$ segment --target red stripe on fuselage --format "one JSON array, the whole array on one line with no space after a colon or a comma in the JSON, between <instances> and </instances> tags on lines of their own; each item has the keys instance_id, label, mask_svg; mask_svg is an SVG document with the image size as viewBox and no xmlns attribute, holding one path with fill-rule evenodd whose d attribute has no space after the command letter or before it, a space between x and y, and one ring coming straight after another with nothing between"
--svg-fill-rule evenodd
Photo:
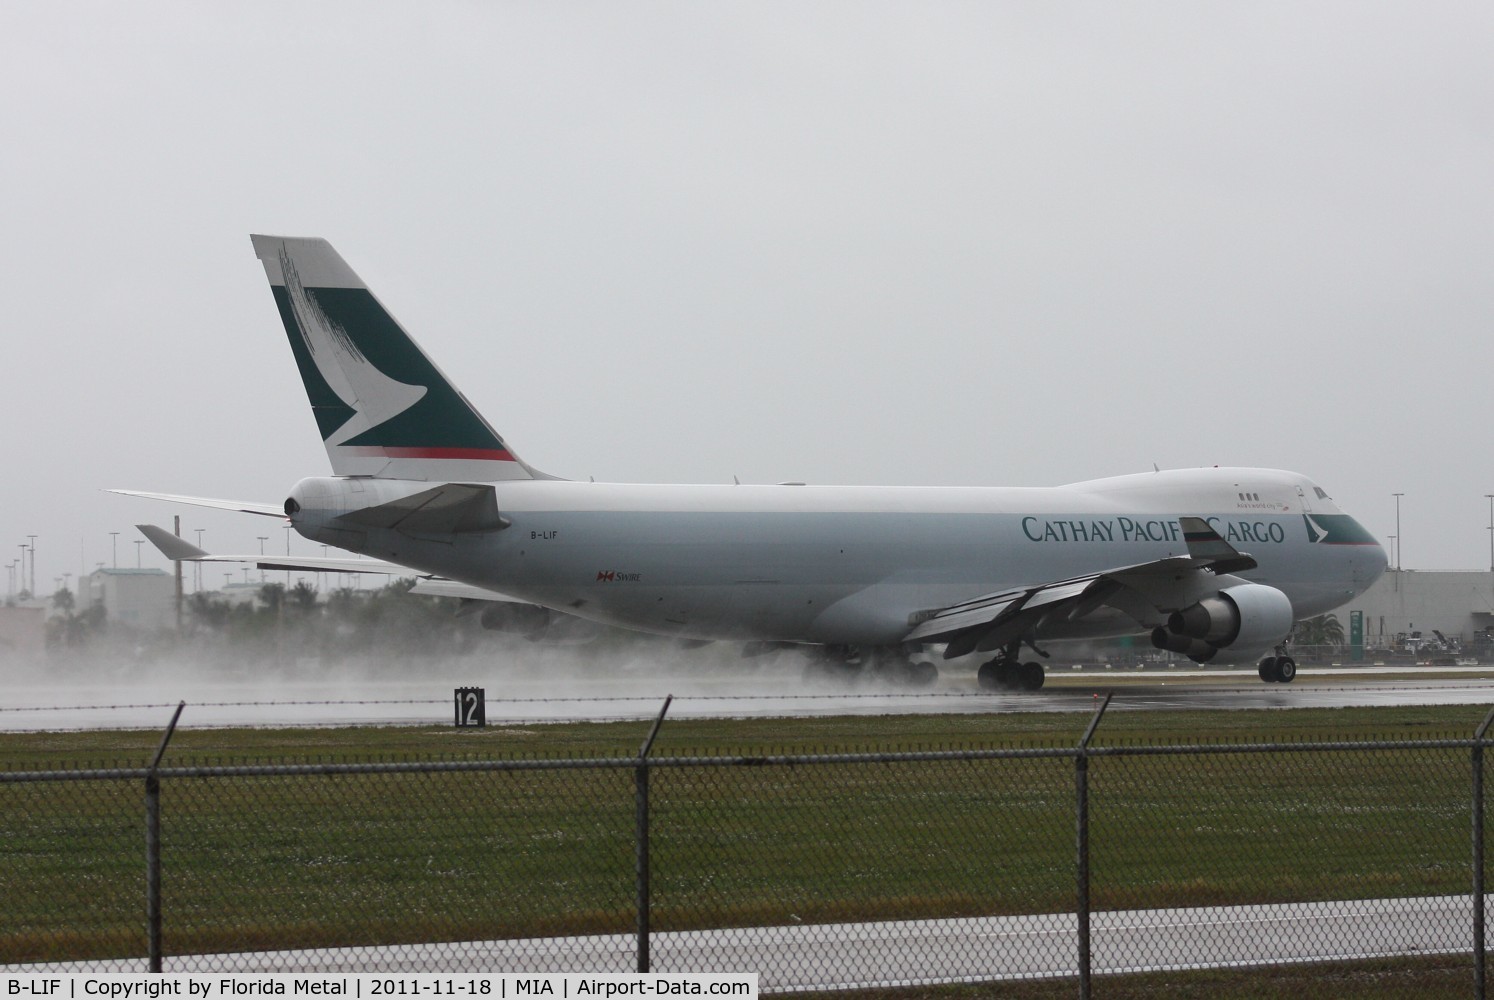
<instances>
[{"instance_id":1,"label":"red stripe on fuselage","mask_svg":"<svg viewBox=\"0 0 1494 1000\"><path fill-rule=\"evenodd\" d=\"M502 449L490 449L447 447L413 447L362 446L349 449L361 455L406 459L438 459L500 461L512 462L516 460L512 454Z\"/></svg>"}]
</instances>

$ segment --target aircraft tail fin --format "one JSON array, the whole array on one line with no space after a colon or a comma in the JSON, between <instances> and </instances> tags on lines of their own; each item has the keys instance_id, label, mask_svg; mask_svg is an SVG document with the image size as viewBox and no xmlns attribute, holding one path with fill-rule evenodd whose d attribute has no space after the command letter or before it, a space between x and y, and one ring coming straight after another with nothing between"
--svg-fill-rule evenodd
<instances>
[{"instance_id":1,"label":"aircraft tail fin","mask_svg":"<svg viewBox=\"0 0 1494 1000\"><path fill-rule=\"evenodd\" d=\"M550 478L522 462L467 400L440 371L325 239L252 235L253 248L264 267L335 475L438 481L464 480L482 482Z\"/></svg>"}]
</instances>

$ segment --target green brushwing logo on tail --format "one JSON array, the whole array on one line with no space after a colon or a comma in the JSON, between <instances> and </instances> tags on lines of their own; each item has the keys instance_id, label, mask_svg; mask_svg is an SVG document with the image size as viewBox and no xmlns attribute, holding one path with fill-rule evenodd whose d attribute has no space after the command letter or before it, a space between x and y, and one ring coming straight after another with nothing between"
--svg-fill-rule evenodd
<instances>
[{"instance_id":1,"label":"green brushwing logo on tail","mask_svg":"<svg viewBox=\"0 0 1494 1000\"><path fill-rule=\"evenodd\" d=\"M286 283L271 286L322 437L328 445L402 458L442 458L515 461L502 440L428 359L366 288L318 288L301 286L293 260L283 251L279 258ZM398 372L403 382L388 374Z\"/></svg>"}]
</instances>

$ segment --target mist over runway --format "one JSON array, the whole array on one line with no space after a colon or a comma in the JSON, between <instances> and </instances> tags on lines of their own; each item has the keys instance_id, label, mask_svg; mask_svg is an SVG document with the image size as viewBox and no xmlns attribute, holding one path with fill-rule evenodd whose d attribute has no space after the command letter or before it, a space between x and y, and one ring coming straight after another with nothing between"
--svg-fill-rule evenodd
<instances>
[{"instance_id":1,"label":"mist over runway","mask_svg":"<svg viewBox=\"0 0 1494 1000\"><path fill-rule=\"evenodd\" d=\"M239 663L232 669L181 662L123 669L11 670L0 707L0 732L163 728L179 701L187 703L180 724L186 727L300 727L367 725L451 726L454 720L454 691L468 686L485 689L487 725L652 719L671 695L670 718L815 717L1093 711L1102 696L1115 693L1110 711L1228 710L1494 704L1494 667L1308 666L1293 684L1263 684L1252 669L1050 667L1047 687L1037 692L980 690L969 666L942 664L940 680L930 688L913 689L865 680L806 679L804 662L794 655L743 661L724 650L680 651L673 659L639 655L602 663L571 650L553 649L512 657L472 656L412 666L387 663L344 663L331 670L305 664Z\"/></svg>"}]
</instances>

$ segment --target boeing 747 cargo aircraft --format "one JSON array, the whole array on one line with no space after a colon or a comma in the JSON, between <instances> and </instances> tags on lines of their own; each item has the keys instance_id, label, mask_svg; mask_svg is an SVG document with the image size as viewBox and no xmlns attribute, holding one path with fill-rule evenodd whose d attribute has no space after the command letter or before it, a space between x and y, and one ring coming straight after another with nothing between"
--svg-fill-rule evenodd
<instances>
[{"instance_id":1,"label":"boeing 747 cargo aircraft","mask_svg":"<svg viewBox=\"0 0 1494 1000\"><path fill-rule=\"evenodd\" d=\"M1382 546L1315 483L1300 474L1272 469L1214 468L1152 472L1051 487L664 485L568 481L543 473L519 456L416 344L327 241L323 239L253 236L334 474L300 480L279 505L133 493L287 518L298 534L416 575L428 591L499 602L494 620L529 633L562 616L687 639L801 645L839 664L867 664L916 684L935 679L929 652L948 659L980 654L982 686L1039 689L1045 670L1023 654L1055 639L1146 635L1154 646L1203 662L1258 662L1262 680L1291 681L1297 668L1282 646L1296 620L1328 612L1368 589L1387 565ZM346 568L348 560L241 558L272 568ZM194 548L157 531L157 542L177 559L215 558Z\"/></svg>"}]
</instances>

